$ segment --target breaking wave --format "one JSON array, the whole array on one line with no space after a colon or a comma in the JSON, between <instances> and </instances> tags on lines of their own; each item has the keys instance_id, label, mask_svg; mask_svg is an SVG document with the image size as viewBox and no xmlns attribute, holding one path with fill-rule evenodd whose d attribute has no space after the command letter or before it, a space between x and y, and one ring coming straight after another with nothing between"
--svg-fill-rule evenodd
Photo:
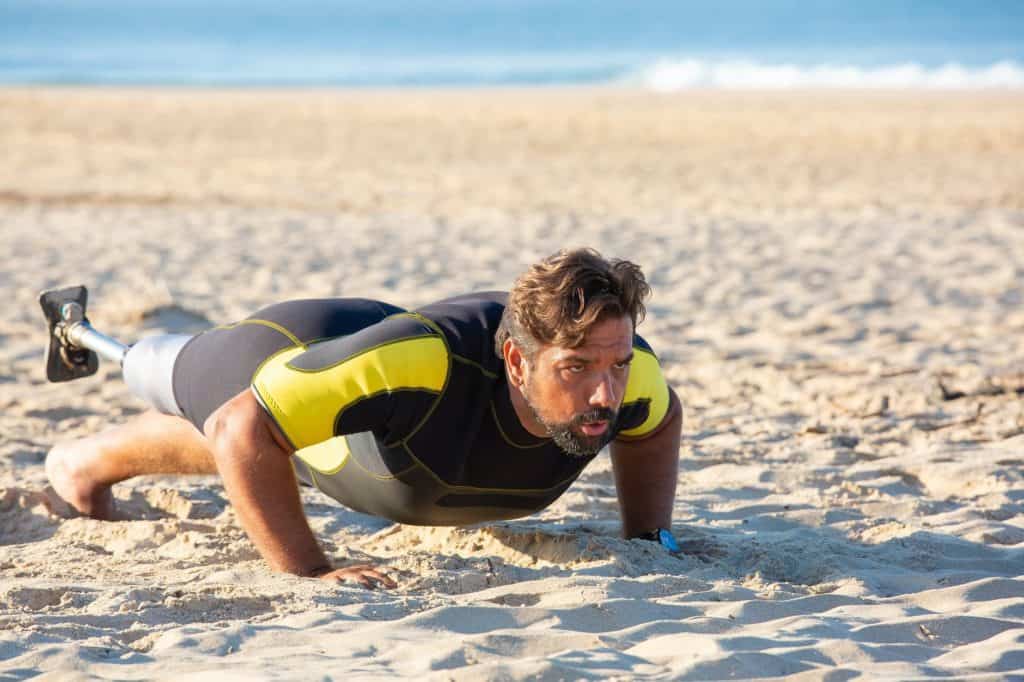
<instances>
[{"instance_id":1,"label":"breaking wave","mask_svg":"<svg viewBox=\"0 0 1024 682\"><path fill-rule=\"evenodd\" d=\"M826 63L808 66L781 63L773 64L748 61L709 61L695 59L661 60L626 78L625 84L638 85L660 92L671 92L692 89L912 89L939 90L968 89L1024 89L1024 67L1013 61L1000 61L984 67L968 67L954 62L931 68L915 63L905 63L868 67Z\"/></svg>"}]
</instances>

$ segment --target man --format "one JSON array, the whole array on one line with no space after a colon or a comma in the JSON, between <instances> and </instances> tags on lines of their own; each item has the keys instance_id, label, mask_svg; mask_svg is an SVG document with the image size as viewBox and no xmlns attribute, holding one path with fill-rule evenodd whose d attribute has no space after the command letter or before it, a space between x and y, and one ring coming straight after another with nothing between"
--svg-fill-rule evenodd
<instances>
[{"instance_id":1,"label":"man","mask_svg":"<svg viewBox=\"0 0 1024 682\"><path fill-rule=\"evenodd\" d=\"M667 386L651 348L634 332L650 290L638 266L584 249L560 252L530 267L507 295L493 291L447 299L412 312L365 298L294 301L271 306L240 322L190 337L171 335L143 339L123 356L124 376L131 389L157 408L118 428L52 449L46 468L55 491L80 512L104 520L114 516L110 485L141 474L220 474L239 521L272 569L330 580L353 580L367 586L396 584L370 565L334 568L317 543L303 513L296 479L315 486L348 507L406 524L457 525L521 517L545 508L562 494L603 447L610 444L624 536L658 540L669 546L682 414L677 395Z\"/></svg>"}]
</instances>

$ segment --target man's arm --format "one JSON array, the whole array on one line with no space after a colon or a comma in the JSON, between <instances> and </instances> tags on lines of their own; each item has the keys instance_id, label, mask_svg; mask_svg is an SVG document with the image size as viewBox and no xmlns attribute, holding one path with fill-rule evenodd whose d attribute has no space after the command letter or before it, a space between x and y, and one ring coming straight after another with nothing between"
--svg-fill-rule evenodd
<instances>
[{"instance_id":1,"label":"man's arm","mask_svg":"<svg viewBox=\"0 0 1024 682\"><path fill-rule=\"evenodd\" d=\"M669 387L669 408L659 425L652 433L634 440L618 439L611 443L611 453L624 537L631 538L658 528L670 529L677 480L679 451L682 425L682 408L676 393Z\"/></svg>"},{"instance_id":2,"label":"man's arm","mask_svg":"<svg viewBox=\"0 0 1024 682\"><path fill-rule=\"evenodd\" d=\"M334 570L318 544L306 520L290 458L292 448L247 388L222 406L207 419L204 428L227 493L241 524L261 555L274 570L305 576L336 580L352 579L370 588L376 582L391 587L396 585L390 578L368 566L355 566Z\"/></svg>"}]
</instances>

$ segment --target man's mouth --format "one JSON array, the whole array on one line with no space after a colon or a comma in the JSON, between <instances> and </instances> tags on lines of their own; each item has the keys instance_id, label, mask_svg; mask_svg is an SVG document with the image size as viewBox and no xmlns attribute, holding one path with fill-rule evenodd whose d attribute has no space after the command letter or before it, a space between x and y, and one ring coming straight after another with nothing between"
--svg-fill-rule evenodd
<instances>
[{"instance_id":1,"label":"man's mouth","mask_svg":"<svg viewBox=\"0 0 1024 682\"><path fill-rule=\"evenodd\" d=\"M608 428L608 421L598 421L596 422L581 423L580 428L584 435L591 437L595 437L603 435Z\"/></svg>"},{"instance_id":2,"label":"man's mouth","mask_svg":"<svg viewBox=\"0 0 1024 682\"><path fill-rule=\"evenodd\" d=\"M597 454L611 439L618 415L616 411L609 408L595 408L583 413L576 414L570 421L562 423L552 423L545 421L531 405L538 421L544 425L554 442L568 455L580 457L591 457Z\"/></svg>"}]
</instances>

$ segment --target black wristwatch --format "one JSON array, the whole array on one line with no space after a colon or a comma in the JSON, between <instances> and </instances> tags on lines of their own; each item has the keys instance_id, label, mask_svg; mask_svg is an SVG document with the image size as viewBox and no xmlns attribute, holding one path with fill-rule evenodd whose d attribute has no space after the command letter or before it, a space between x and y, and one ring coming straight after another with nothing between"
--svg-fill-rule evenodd
<instances>
[{"instance_id":1,"label":"black wristwatch","mask_svg":"<svg viewBox=\"0 0 1024 682\"><path fill-rule=\"evenodd\" d=\"M679 552L680 548L674 536L669 530L662 528L658 528L636 536L640 539L657 542L667 549L671 552Z\"/></svg>"}]
</instances>

